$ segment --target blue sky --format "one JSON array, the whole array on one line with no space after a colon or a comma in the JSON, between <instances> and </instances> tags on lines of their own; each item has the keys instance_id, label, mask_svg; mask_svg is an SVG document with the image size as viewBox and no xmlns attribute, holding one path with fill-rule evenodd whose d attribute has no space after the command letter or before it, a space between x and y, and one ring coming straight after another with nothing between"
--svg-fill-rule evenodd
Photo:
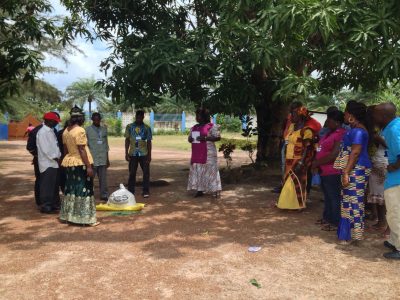
<instances>
[{"instance_id":1,"label":"blue sky","mask_svg":"<svg viewBox=\"0 0 400 300\"><path fill-rule=\"evenodd\" d=\"M107 57L111 51L106 44L99 41L92 44L83 39L79 38L75 41L75 44L83 53L76 52L72 55L68 56L69 63L67 65L61 60L55 57L50 56L46 57L44 64L47 66L55 67L65 72L61 74L45 73L39 76L42 79L50 83L64 93L66 87L80 78L93 77L96 79L100 79L105 77L103 73L99 71L99 65L102 60ZM60 4L59 0L49 0L54 9L53 13L56 15L67 15L69 14L64 7Z\"/></svg>"}]
</instances>

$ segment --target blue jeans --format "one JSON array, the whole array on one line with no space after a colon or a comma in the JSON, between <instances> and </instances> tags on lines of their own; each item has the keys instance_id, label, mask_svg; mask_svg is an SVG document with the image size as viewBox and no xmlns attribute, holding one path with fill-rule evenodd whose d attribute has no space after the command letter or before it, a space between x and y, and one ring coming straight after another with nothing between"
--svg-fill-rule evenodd
<instances>
[{"instance_id":1,"label":"blue jeans","mask_svg":"<svg viewBox=\"0 0 400 300\"><path fill-rule=\"evenodd\" d=\"M340 214L341 192L341 175L330 175L326 176L321 176L321 186L324 196L324 204L323 219L333 225L338 226L340 219Z\"/></svg>"}]
</instances>

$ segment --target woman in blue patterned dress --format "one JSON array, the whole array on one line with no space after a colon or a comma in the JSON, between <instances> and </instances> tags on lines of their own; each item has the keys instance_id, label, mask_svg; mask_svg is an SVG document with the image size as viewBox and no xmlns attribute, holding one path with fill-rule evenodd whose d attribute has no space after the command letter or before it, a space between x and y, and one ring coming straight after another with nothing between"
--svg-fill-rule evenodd
<instances>
[{"instance_id":1,"label":"woman in blue patterned dress","mask_svg":"<svg viewBox=\"0 0 400 300\"><path fill-rule=\"evenodd\" d=\"M338 239L346 242L361 240L363 236L365 211L364 210L364 201L365 193L371 168L371 163L368 153L368 144L369 138L366 126L366 114L367 108L364 104L357 102L353 102L346 107L345 116L345 122L350 125L351 129L344 135L341 151L338 158L335 163L335 167L342 169L342 189L341 212L341 217L338 229Z\"/></svg>"}]
</instances>

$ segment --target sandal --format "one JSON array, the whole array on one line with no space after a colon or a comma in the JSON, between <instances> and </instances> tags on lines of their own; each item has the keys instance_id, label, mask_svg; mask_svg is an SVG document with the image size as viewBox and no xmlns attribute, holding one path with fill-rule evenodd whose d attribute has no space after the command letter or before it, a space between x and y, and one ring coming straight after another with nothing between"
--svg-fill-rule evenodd
<instances>
[{"instance_id":1,"label":"sandal","mask_svg":"<svg viewBox=\"0 0 400 300\"><path fill-rule=\"evenodd\" d=\"M383 224L384 225L377 223L371 226L371 227L375 229L376 230L381 231L385 231L387 227L387 225Z\"/></svg>"},{"instance_id":2,"label":"sandal","mask_svg":"<svg viewBox=\"0 0 400 300\"><path fill-rule=\"evenodd\" d=\"M196 198L204 196L204 192L200 191L196 191L198 192L194 195L194 198Z\"/></svg>"},{"instance_id":3,"label":"sandal","mask_svg":"<svg viewBox=\"0 0 400 300\"><path fill-rule=\"evenodd\" d=\"M326 224L328 225L321 227L321 230L326 231L337 231L337 227L330 224Z\"/></svg>"},{"instance_id":4,"label":"sandal","mask_svg":"<svg viewBox=\"0 0 400 300\"><path fill-rule=\"evenodd\" d=\"M328 224L325 220L321 218L322 219L318 219L315 223L315 225L323 225Z\"/></svg>"}]
</instances>

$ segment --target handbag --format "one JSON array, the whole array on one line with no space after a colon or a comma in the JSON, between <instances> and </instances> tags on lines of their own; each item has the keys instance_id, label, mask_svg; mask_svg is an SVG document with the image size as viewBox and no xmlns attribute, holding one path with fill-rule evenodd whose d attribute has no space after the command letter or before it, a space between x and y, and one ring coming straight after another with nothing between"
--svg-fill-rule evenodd
<instances>
[{"instance_id":1,"label":"handbag","mask_svg":"<svg viewBox=\"0 0 400 300\"><path fill-rule=\"evenodd\" d=\"M344 149L343 146L342 146L338 155L336 159L335 160L333 167L336 169L341 170L345 169L348 163L350 153L349 151Z\"/></svg>"},{"instance_id":2,"label":"handbag","mask_svg":"<svg viewBox=\"0 0 400 300\"><path fill-rule=\"evenodd\" d=\"M317 186L321 185L321 178L319 174L314 174L312 177L312 186Z\"/></svg>"}]
</instances>

